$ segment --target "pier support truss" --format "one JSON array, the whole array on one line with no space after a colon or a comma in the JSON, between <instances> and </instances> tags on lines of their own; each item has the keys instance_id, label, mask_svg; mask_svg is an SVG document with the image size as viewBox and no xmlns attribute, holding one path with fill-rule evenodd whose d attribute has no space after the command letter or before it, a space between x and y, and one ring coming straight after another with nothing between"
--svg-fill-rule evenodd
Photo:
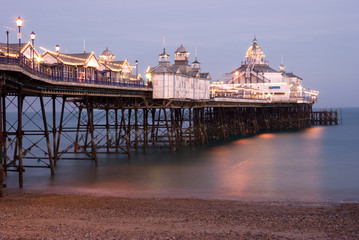
<instances>
[{"instance_id":1,"label":"pier support truss","mask_svg":"<svg viewBox=\"0 0 359 240\"><path fill-rule=\"evenodd\" d=\"M1 159L5 172L16 171L19 175L19 186L23 187L23 173L25 169L34 167L48 168L51 174L55 174L55 166L59 160L92 160L97 167L101 154L124 154L130 157L132 152L145 151L155 148L164 151L179 151L181 147L207 144L210 139L227 139L234 136L244 136L264 131L305 128L311 126L311 105L305 104L295 104L283 106L226 106L200 103L166 102L146 102L138 98L120 97L102 97L86 96L78 97L63 95L26 95L20 87L17 91L7 92L5 88L1 91Z\"/></svg>"}]
</instances>

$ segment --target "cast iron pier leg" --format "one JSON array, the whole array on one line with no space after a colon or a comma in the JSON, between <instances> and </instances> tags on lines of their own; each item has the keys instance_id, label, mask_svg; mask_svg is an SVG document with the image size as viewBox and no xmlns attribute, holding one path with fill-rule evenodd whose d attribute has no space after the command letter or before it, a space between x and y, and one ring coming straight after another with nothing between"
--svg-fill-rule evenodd
<instances>
[{"instance_id":1,"label":"cast iron pier leg","mask_svg":"<svg viewBox=\"0 0 359 240\"><path fill-rule=\"evenodd\" d=\"M18 150L18 155L17 157L19 161L18 169L17 169L19 173L19 187L22 188L23 186L23 174L24 170L23 165L23 155L22 146L23 140L22 121L22 117L23 97L21 93L21 92L19 92L18 97L18 120L17 139L17 143L18 143L15 150Z\"/></svg>"},{"instance_id":2,"label":"cast iron pier leg","mask_svg":"<svg viewBox=\"0 0 359 240\"><path fill-rule=\"evenodd\" d=\"M40 100L42 113L43 123L44 124L45 136L47 144L48 154L50 163L51 175L54 175L54 166L52 156L50 140L47 123L46 113L43 101L43 97L41 96L40 95Z\"/></svg>"},{"instance_id":3,"label":"cast iron pier leg","mask_svg":"<svg viewBox=\"0 0 359 240\"><path fill-rule=\"evenodd\" d=\"M56 153L57 155L56 148L57 144L56 143L56 96L54 95L53 94L52 99L53 107L52 105L53 110L52 108L53 114L53 129L52 127L53 135L53 150L54 156L53 154L54 165L56 165L56 160L57 158Z\"/></svg>"},{"instance_id":4,"label":"cast iron pier leg","mask_svg":"<svg viewBox=\"0 0 359 240\"><path fill-rule=\"evenodd\" d=\"M93 114L93 108L92 101L90 104L87 99L87 109L88 119L89 129L91 137L91 147L92 157L95 162L96 167L98 166L98 162L96 148L94 136L94 131Z\"/></svg>"},{"instance_id":5,"label":"cast iron pier leg","mask_svg":"<svg viewBox=\"0 0 359 240\"><path fill-rule=\"evenodd\" d=\"M55 157L54 160L56 164L57 159L58 161L59 155L58 157L60 142L63 126L64 110L66 101L66 97L64 95L63 100L63 104L62 104L60 120L58 136L57 143L57 145L55 149L54 148L55 154L54 153Z\"/></svg>"}]
</instances>

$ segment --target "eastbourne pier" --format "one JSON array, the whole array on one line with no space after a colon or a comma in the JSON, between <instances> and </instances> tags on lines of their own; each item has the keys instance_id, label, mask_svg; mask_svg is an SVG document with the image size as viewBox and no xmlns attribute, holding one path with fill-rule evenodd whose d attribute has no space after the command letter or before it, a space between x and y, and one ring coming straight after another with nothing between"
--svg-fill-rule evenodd
<instances>
[{"instance_id":1,"label":"eastbourne pier","mask_svg":"<svg viewBox=\"0 0 359 240\"><path fill-rule=\"evenodd\" d=\"M236 69L224 75L221 81L212 81L210 73L203 73L196 53L194 62L189 64L189 53L182 43L175 52L174 64L171 63L165 47L159 57L157 66L149 67L144 78L138 72L138 61L132 65L126 60L118 61L107 47L99 57L92 52L63 53L58 45L53 50L41 49L46 53L40 54L34 46L36 36L33 32L27 42L21 42L21 30L22 18L17 19L19 43L8 43L9 31L5 32L8 40L0 45L0 168L2 162L4 174L14 170L19 176L19 187L23 187L23 176L26 168L48 168L51 174L55 174L55 167L58 161L67 160L92 160L96 166L101 159L100 154L125 154L131 158L131 153L153 149L164 151L180 151L182 147L206 144L213 139L226 139L269 131L307 128L314 124L338 124L336 111L312 112L312 105L317 102L318 91L305 89L302 85L302 79L292 73L286 73L282 64L278 71L270 67L255 38L245 54L246 60Z\"/></svg>"}]
</instances>

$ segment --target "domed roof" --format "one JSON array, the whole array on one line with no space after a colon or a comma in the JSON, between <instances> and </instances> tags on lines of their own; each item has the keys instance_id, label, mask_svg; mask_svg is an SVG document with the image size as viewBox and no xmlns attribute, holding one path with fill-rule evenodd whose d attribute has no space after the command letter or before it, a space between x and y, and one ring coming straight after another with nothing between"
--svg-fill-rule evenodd
<instances>
[{"instance_id":1,"label":"domed roof","mask_svg":"<svg viewBox=\"0 0 359 240\"><path fill-rule=\"evenodd\" d=\"M177 52L182 53L187 53L187 50L183 47L182 43L181 46L177 49L175 53L179 53Z\"/></svg>"},{"instance_id":2,"label":"domed roof","mask_svg":"<svg viewBox=\"0 0 359 240\"><path fill-rule=\"evenodd\" d=\"M109 49L108 51L108 47L106 47L106 48L102 53L101 55L104 56L113 56L113 54Z\"/></svg>"},{"instance_id":3,"label":"domed roof","mask_svg":"<svg viewBox=\"0 0 359 240\"><path fill-rule=\"evenodd\" d=\"M257 45L257 41L256 38L254 38L252 46L249 47L246 53L246 58L253 57L263 57L265 56L261 48Z\"/></svg>"},{"instance_id":4,"label":"domed roof","mask_svg":"<svg viewBox=\"0 0 359 240\"><path fill-rule=\"evenodd\" d=\"M258 46L256 38L254 38L252 46L249 47L246 53L246 57L248 62L254 63L256 64L260 64L264 63L264 61L263 59L265 56L261 48Z\"/></svg>"}]
</instances>

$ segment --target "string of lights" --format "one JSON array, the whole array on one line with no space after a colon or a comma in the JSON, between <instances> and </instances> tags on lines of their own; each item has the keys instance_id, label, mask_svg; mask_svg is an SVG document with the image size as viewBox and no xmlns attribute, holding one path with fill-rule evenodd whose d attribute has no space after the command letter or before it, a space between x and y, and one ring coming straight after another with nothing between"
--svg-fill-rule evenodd
<instances>
[{"instance_id":1,"label":"string of lights","mask_svg":"<svg viewBox=\"0 0 359 240\"><path fill-rule=\"evenodd\" d=\"M3 25L0 26L4 28L15 32L18 33L18 30L14 28ZM22 32L21 31L21 36L22 36L29 41L31 41L31 40L27 35Z\"/></svg>"}]
</instances>

